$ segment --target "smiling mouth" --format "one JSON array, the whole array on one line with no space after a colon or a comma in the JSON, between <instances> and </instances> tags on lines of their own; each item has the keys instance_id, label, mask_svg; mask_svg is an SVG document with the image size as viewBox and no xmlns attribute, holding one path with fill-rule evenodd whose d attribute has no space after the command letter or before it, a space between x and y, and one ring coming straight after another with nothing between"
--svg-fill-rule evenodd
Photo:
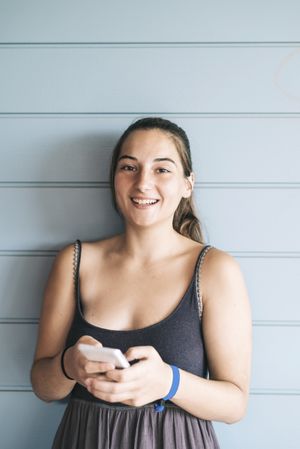
<instances>
[{"instance_id":1,"label":"smiling mouth","mask_svg":"<svg viewBox=\"0 0 300 449\"><path fill-rule=\"evenodd\" d=\"M157 203L158 203L159 200L155 199L142 199L131 197L131 201L136 205L143 206L151 206Z\"/></svg>"}]
</instances>

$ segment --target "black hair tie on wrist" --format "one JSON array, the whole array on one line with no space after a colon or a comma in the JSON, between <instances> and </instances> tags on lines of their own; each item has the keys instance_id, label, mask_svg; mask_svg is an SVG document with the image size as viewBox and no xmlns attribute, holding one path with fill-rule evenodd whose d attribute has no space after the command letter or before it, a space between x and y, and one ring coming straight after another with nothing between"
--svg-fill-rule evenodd
<instances>
[{"instance_id":1,"label":"black hair tie on wrist","mask_svg":"<svg viewBox=\"0 0 300 449\"><path fill-rule=\"evenodd\" d=\"M64 358L65 352L71 347L69 346L65 348L62 353L61 356L60 363L61 361L61 368L64 375L67 379L71 380L75 380L75 379L70 377L67 373L64 366Z\"/></svg>"}]
</instances>

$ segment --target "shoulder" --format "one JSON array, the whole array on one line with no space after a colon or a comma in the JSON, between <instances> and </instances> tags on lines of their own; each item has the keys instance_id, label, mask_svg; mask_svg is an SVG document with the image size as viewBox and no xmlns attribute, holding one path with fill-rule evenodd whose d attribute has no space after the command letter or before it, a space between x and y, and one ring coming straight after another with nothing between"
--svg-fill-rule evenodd
<instances>
[{"instance_id":1,"label":"shoulder","mask_svg":"<svg viewBox=\"0 0 300 449\"><path fill-rule=\"evenodd\" d=\"M224 297L235 289L245 289L243 275L238 261L229 253L215 247L211 247L205 256L201 269L201 282L203 297L203 302L211 301L214 298L219 298Z\"/></svg>"},{"instance_id":2,"label":"shoulder","mask_svg":"<svg viewBox=\"0 0 300 449\"><path fill-rule=\"evenodd\" d=\"M101 254L107 246L107 243L112 239L104 239L106 240L92 241L80 241L81 251L81 257L87 262L91 261L95 257L99 257L99 254ZM74 241L66 245L59 250L55 258L54 263L54 268L64 269L73 266L75 255L75 239Z\"/></svg>"},{"instance_id":3,"label":"shoulder","mask_svg":"<svg viewBox=\"0 0 300 449\"><path fill-rule=\"evenodd\" d=\"M54 261L53 266L53 270L58 271L56 270L63 271L69 271L70 268L72 268L73 259L74 255L74 243L70 243L61 248L56 255Z\"/></svg>"},{"instance_id":4,"label":"shoulder","mask_svg":"<svg viewBox=\"0 0 300 449\"><path fill-rule=\"evenodd\" d=\"M225 272L229 270L230 271L235 269L240 266L236 259L231 254L213 246L211 246L205 256L205 263L203 268L207 271L207 276L210 275L220 274Z\"/></svg>"},{"instance_id":5,"label":"shoulder","mask_svg":"<svg viewBox=\"0 0 300 449\"><path fill-rule=\"evenodd\" d=\"M81 275L93 269L93 267L101 265L101 263L105 263L105 261L110 253L115 250L118 241L120 237L118 234L109 238L93 241L81 241L81 256L80 265Z\"/></svg>"}]
</instances>

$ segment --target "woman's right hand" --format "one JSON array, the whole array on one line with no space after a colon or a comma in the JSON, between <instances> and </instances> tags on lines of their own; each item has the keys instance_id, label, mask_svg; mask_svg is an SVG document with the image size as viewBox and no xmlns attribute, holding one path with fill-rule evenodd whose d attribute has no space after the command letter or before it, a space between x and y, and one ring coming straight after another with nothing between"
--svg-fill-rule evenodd
<instances>
[{"instance_id":1,"label":"woman's right hand","mask_svg":"<svg viewBox=\"0 0 300 449\"><path fill-rule=\"evenodd\" d=\"M92 345L99 347L103 346L99 341L90 336L85 335L78 340L75 345L67 349L64 355L64 359L63 361L65 370L68 375L82 385L86 387L86 381L90 378L94 378L106 372L115 368L115 365L111 363L91 361L87 359L83 353L78 349L78 345L82 343Z\"/></svg>"}]
</instances>

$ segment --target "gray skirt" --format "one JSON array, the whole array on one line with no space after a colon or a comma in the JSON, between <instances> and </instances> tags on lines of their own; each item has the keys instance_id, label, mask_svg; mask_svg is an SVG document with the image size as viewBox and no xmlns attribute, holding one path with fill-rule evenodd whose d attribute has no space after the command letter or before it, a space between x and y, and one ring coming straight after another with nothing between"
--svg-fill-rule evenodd
<instances>
[{"instance_id":1,"label":"gray skirt","mask_svg":"<svg viewBox=\"0 0 300 449\"><path fill-rule=\"evenodd\" d=\"M166 404L163 412L156 412L151 404L140 407L122 407L72 398L69 402L55 437L52 449L219 449L212 423L198 418L171 404Z\"/></svg>"}]
</instances>

